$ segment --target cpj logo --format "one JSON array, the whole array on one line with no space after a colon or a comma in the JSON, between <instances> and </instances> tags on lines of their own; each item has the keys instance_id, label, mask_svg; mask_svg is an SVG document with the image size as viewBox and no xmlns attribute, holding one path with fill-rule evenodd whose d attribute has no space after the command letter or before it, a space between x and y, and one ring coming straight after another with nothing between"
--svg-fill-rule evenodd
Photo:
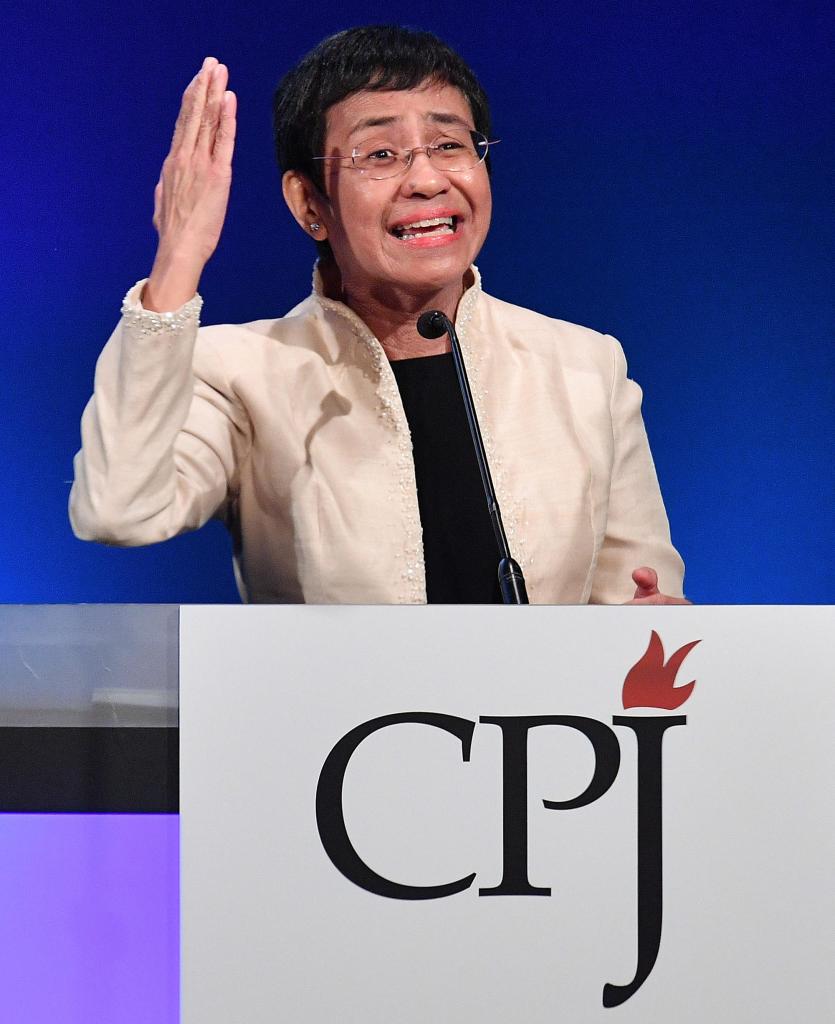
<instances>
[{"instance_id":1,"label":"cpj logo","mask_svg":"<svg viewBox=\"0 0 835 1024\"><path fill-rule=\"evenodd\" d=\"M573 715L483 716L477 722L498 727L502 734L503 873L499 885L478 889L478 896L551 896L550 888L531 885L528 878L527 767L527 741L530 730L543 725L558 725L578 731L590 742L594 753L594 773L584 792L566 801L543 800L546 809L569 810L592 804L607 792L618 775L621 761L620 743L613 727L596 719ZM687 725L686 715L614 715L611 725L632 730L637 742L637 964L634 977L626 984L604 984L602 994L603 1007L615 1007L627 1001L649 977L658 956L662 934L663 894L662 750L664 734L672 727ZM410 886L383 876L362 860L350 841L344 815L342 794L345 775L350 759L364 739L381 730L400 723L420 724L447 732L460 741L463 761L469 761L476 721L434 712L406 712L373 718L353 728L338 741L327 756L319 776L316 799L317 826L323 847L335 867L349 880L377 896L407 900L440 899L468 889L475 882L475 873L440 885ZM675 686L677 671L698 640L680 647L666 662L661 639L653 630L647 649L625 677L622 693L623 710L639 708L675 711L691 696L696 680Z\"/></svg>"}]
</instances>

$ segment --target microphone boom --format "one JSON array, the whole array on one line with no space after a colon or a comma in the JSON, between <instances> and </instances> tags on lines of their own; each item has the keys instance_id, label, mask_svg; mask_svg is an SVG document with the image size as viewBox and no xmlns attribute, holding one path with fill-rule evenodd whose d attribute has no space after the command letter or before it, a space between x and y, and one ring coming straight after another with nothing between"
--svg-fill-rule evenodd
<instances>
[{"instance_id":1,"label":"microphone boom","mask_svg":"<svg viewBox=\"0 0 835 1024\"><path fill-rule=\"evenodd\" d=\"M488 510L499 550L498 579L504 604L529 604L522 569L511 556L489 467L458 337L453 324L441 310L429 310L420 315L417 322L417 329L420 335L428 340L437 339L447 332L451 343L453 358L487 503Z\"/></svg>"}]
</instances>

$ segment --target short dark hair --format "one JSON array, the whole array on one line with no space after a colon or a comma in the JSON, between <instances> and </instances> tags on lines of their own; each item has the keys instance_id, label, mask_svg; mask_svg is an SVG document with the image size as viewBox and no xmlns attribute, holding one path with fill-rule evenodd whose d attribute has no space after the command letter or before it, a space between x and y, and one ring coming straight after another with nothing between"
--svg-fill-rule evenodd
<instances>
[{"instance_id":1,"label":"short dark hair","mask_svg":"<svg viewBox=\"0 0 835 1024\"><path fill-rule=\"evenodd\" d=\"M274 96L273 117L277 160L282 173L292 169L305 173L321 192L325 189L321 163L311 158L323 155L327 109L360 90L410 90L429 80L458 88L470 105L476 131L490 137L490 117L487 97L473 72L459 55L432 33L393 25L376 25L349 29L326 38L304 57L281 81Z\"/></svg>"}]
</instances>

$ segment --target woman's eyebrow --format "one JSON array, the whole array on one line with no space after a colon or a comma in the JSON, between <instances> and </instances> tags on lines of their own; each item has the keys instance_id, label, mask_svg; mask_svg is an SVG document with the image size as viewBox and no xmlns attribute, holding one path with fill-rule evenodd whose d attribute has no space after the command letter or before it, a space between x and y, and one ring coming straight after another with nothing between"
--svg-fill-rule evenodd
<instances>
[{"instance_id":1,"label":"woman's eyebrow","mask_svg":"<svg viewBox=\"0 0 835 1024\"><path fill-rule=\"evenodd\" d=\"M453 113L443 112L430 112L425 115L425 119L434 123L449 125L460 125L464 127L469 127L468 122L459 115Z\"/></svg>"},{"instance_id":2,"label":"woman's eyebrow","mask_svg":"<svg viewBox=\"0 0 835 1024\"><path fill-rule=\"evenodd\" d=\"M402 115L387 115L381 116L364 118L354 124L349 133L348 138L352 137L360 131L369 128L393 125L402 119ZM440 111L429 111L424 116L424 120L437 124L450 125L460 125L464 127L469 127L468 122L459 115L453 113Z\"/></svg>"},{"instance_id":3,"label":"woman's eyebrow","mask_svg":"<svg viewBox=\"0 0 835 1024\"><path fill-rule=\"evenodd\" d=\"M362 119L353 126L348 135L348 139L358 132L367 128L374 127L385 126L395 123L402 118L398 115L390 115L386 116L372 117Z\"/></svg>"}]
</instances>

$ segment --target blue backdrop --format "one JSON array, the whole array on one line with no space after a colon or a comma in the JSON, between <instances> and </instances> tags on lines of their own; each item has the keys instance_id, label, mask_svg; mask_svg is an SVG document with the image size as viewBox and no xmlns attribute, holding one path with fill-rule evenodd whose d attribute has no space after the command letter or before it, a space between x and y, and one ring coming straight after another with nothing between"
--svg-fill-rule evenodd
<instances>
[{"instance_id":1,"label":"blue backdrop","mask_svg":"<svg viewBox=\"0 0 835 1024\"><path fill-rule=\"evenodd\" d=\"M313 251L283 207L272 152L269 101L278 78L303 53L330 31L383 19L434 29L473 64L492 100L498 146L494 163L495 220L480 263L487 289L510 301L618 335L646 395L644 411L676 543L686 560L688 595L700 602L833 602L833 463L832 110L835 91L833 14L826 2L656 3L409 3L326 5L290 0L230 5L181 0L146 4L40 2L4 16L11 76L7 76L2 134L5 199L0 250L5 417L0 450L9 492L1 510L0 600L5 602L236 601L228 543L218 524L155 548L124 551L80 543L71 535L65 512L81 410L89 395L95 358L116 320L123 292L150 269L155 241L151 226L152 194L182 90L207 53L228 62L241 109L234 189L225 236L203 279L204 322L238 321L283 313L308 292Z\"/></svg>"}]
</instances>

